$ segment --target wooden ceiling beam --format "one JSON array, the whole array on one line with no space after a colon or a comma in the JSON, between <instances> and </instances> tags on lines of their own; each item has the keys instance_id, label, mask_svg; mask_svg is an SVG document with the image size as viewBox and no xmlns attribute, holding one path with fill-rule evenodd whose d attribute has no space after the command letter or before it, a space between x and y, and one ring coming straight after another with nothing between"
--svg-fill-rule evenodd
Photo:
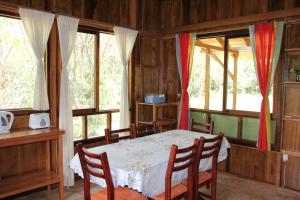
<instances>
[{"instance_id":1,"label":"wooden ceiling beam","mask_svg":"<svg viewBox=\"0 0 300 200\"><path fill-rule=\"evenodd\" d=\"M292 9L288 9L275 11L264 13L254 15L231 18L213 21L209 21L188 25L186 25L174 28L173 28L163 31L167 34L172 34L180 32L199 32L203 31L207 32L208 30L206 29L214 29L214 32L218 31L215 29L224 29L228 28L232 29L232 26L237 26L240 30L244 24L244 28L248 28L247 26L254 23L271 20L275 20L282 19L290 17L300 16L300 8L290 8Z\"/></svg>"},{"instance_id":2,"label":"wooden ceiling beam","mask_svg":"<svg viewBox=\"0 0 300 200\"><path fill-rule=\"evenodd\" d=\"M197 46L210 49L214 50L223 51L224 51L224 48L222 47L215 46L207 44L204 43L199 40L196 40L195 45L196 46ZM236 54L240 53L239 52L235 50L231 49L227 50L231 53Z\"/></svg>"}]
</instances>

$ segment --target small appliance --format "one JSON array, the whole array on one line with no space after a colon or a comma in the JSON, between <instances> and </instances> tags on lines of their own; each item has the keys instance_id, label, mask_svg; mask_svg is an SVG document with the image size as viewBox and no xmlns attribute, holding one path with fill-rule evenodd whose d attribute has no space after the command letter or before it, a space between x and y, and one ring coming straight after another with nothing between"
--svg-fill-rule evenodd
<instances>
[{"instance_id":1,"label":"small appliance","mask_svg":"<svg viewBox=\"0 0 300 200\"><path fill-rule=\"evenodd\" d=\"M165 95L163 94L150 94L146 95L145 99L145 103L165 103L166 101Z\"/></svg>"},{"instance_id":2,"label":"small appliance","mask_svg":"<svg viewBox=\"0 0 300 200\"><path fill-rule=\"evenodd\" d=\"M29 126L31 129L35 129L48 128L50 127L50 122L49 113L33 113L35 114L30 114L29 121Z\"/></svg>"},{"instance_id":3,"label":"small appliance","mask_svg":"<svg viewBox=\"0 0 300 200\"><path fill-rule=\"evenodd\" d=\"M3 133L9 133L14 120L14 115L10 112L4 111L0 111L0 134Z\"/></svg>"}]
</instances>

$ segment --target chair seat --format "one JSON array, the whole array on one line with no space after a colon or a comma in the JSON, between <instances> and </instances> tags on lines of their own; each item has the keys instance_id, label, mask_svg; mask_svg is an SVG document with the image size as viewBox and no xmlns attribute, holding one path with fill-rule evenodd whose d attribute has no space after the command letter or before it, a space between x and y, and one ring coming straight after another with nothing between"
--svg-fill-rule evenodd
<instances>
[{"instance_id":1,"label":"chair seat","mask_svg":"<svg viewBox=\"0 0 300 200\"><path fill-rule=\"evenodd\" d=\"M187 186L182 183L172 187L171 190L171 199L174 199L179 197L185 193L187 192ZM162 193L158 195L153 198L153 200L165 200L165 193Z\"/></svg>"},{"instance_id":2,"label":"chair seat","mask_svg":"<svg viewBox=\"0 0 300 200\"><path fill-rule=\"evenodd\" d=\"M212 177L212 174L208 172L204 171L202 171L198 173L198 186L201 186L205 184L210 181L211 181ZM181 183L186 186L187 186L188 182L187 184L187 180L185 180L185 181Z\"/></svg>"},{"instance_id":3,"label":"chair seat","mask_svg":"<svg viewBox=\"0 0 300 200\"><path fill-rule=\"evenodd\" d=\"M115 199L118 200L147 200L147 198L141 194L136 191L130 189L125 187L114 188L115 194ZM104 189L92 194L91 196L91 200L107 200L107 191L108 190Z\"/></svg>"},{"instance_id":4,"label":"chair seat","mask_svg":"<svg viewBox=\"0 0 300 200\"><path fill-rule=\"evenodd\" d=\"M198 185L201 186L205 184L210 181L211 181L212 177L212 174L208 172L204 171L200 172L199 171L198 178Z\"/></svg>"}]
</instances>

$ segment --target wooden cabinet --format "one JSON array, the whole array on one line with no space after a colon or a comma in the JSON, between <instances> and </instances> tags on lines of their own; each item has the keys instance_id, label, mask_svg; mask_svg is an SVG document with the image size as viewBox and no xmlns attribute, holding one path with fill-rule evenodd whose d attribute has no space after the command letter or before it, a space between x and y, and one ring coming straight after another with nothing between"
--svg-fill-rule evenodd
<instances>
[{"instance_id":1,"label":"wooden cabinet","mask_svg":"<svg viewBox=\"0 0 300 200\"><path fill-rule=\"evenodd\" d=\"M59 199L63 200L63 177L62 146L62 141L63 131L55 129L43 129L39 130L28 130L12 132L8 134L0 134L0 199L38 188L55 184L59 184Z\"/></svg>"},{"instance_id":2,"label":"wooden cabinet","mask_svg":"<svg viewBox=\"0 0 300 200\"><path fill-rule=\"evenodd\" d=\"M150 103L136 102L136 125L139 126L143 124L152 124L155 122L157 127L162 131L170 129L174 129L177 127L178 119L178 108L179 104L178 102L164 103Z\"/></svg>"},{"instance_id":3,"label":"wooden cabinet","mask_svg":"<svg viewBox=\"0 0 300 200\"><path fill-rule=\"evenodd\" d=\"M281 153L288 156L286 160L282 162L281 173L281 185L284 187L291 188L296 190L300 190L300 186L297 180L299 179L300 170L299 166L300 162L300 82L296 82L296 74L291 72L291 68L296 66L300 66L300 42L299 38L300 28L300 20L295 20L287 21L286 26L285 51L285 67L283 76L284 80L283 95L284 104L283 109L282 130L282 134Z\"/></svg>"}]
</instances>

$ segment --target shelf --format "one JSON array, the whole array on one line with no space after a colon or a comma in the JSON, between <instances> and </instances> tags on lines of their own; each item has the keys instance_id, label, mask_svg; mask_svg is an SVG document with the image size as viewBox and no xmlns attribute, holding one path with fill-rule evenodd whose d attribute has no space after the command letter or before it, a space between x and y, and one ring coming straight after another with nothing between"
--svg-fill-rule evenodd
<instances>
[{"instance_id":1,"label":"shelf","mask_svg":"<svg viewBox=\"0 0 300 200\"><path fill-rule=\"evenodd\" d=\"M286 48L285 51L288 52L300 52L300 48Z\"/></svg>"},{"instance_id":2,"label":"shelf","mask_svg":"<svg viewBox=\"0 0 300 200\"><path fill-rule=\"evenodd\" d=\"M0 147L4 147L18 145L31 143L38 142L47 141L55 139L57 139L59 135L64 133L64 131L62 130L57 129L53 129L48 129L29 130L15 131L5 134L0 134Z\"/></svg>"},{"instance_id":3,"label":"shelf","mask_svg":"<svg viewBox=\"0 0 300 200\"><path fill-rule=\"evenodd\" d=\"M149 103L141 102L137 102L137 104L142 105L152 106L159 107L175 106L178 106L178 102L174 102L164 103Z\"/></svg>"},{"instance_id":4,"label":"shelf","mask_svg":"<svg viewBox=\"0 0 300 200\"><path fill-rule=\"evenodd\" d=\"M285 150L284 149L282 150L281 151L282 154L286 154L297 157L300 157L300 152L297 151Z\"/></svg>"},{"instance_id":5,"label":"shelf","mask_svg":"<svg viewBox=\"0 0 300 200\"><path fill-rule=\"evenodd\" d=\"M286 81L283 83L288 85L291 84L300 86L300 82L292 81Z\"/></svg>"},{"instance_id":6,"label":"shelf","mask_svg":"<svg viewBox=\"0 0 300 200\"><path fill-rule=\"evenodd\" d=\"M297 116L286 116L282 118L284 119L282 120L291 121L299 121L300 123L300 116L296 117Z\"/></svg>"},{"instance_id":7,"label":"shelf","mask_svg":"<svg viewBox=\"0 0 300 200\"><path fill-rule=\"evenodd\" d=\"M60 183L59 175L53 172L41 171L35 171L35 172L23 174L22 175L5 178L0 180L0 199L17 194L31 190L45 186L56 183Z\"/></svg>"},{"instance_id":8,"label":"shelf","mask_svg":"<svg viewBox=\"0 0 300 200\"><path fill-rule=\"evenodd\" d=\"M177 120L175 119L162 119L164 120L160 120L156 121L156 125L158 126L162 126L169 125L177 124ZM147 124L152 125L153 123L153 121L138 121L138 123L145 124Z\"/></svg>"}]
</instances>

